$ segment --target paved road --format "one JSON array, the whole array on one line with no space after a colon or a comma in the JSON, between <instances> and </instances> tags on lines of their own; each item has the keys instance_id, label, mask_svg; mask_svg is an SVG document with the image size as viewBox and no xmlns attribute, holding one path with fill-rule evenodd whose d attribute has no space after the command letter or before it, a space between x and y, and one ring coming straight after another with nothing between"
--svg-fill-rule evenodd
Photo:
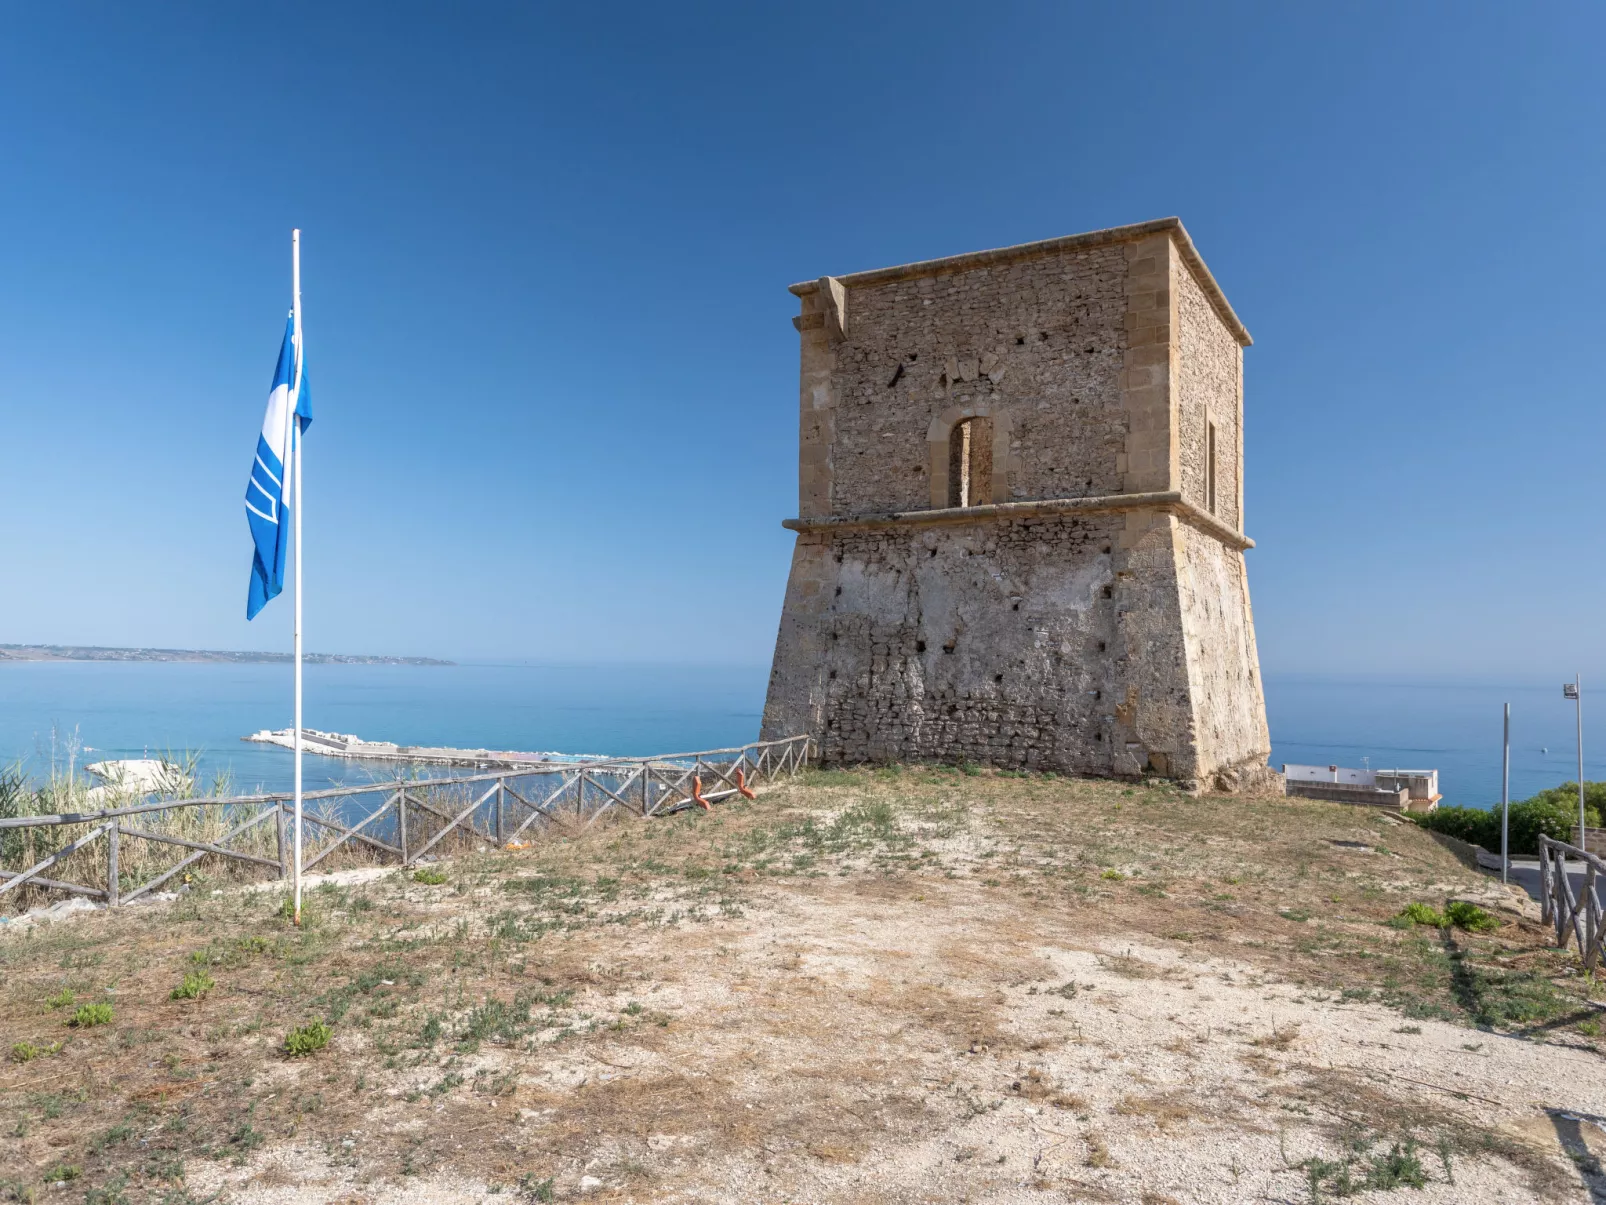
<instances>
[{"instance_id":1,"label":"paved road","mask_svg":"<svg viewBox=\"0 0 1606 1205\"><path fill-rule=\"evenodd\" d=\"M1538 859L1531 857L1511 858L1509 880L1521 886L1537 902L1540 898L1540 871ZM1575 893L1583 889L1585 863L1570 860L1566 865L1569 879ZM1499 858L1485 855L1479 857L1480 866L1499 875ZM1605 899L1597 885L1597 897Z\"/></svg>"}]
</instances>

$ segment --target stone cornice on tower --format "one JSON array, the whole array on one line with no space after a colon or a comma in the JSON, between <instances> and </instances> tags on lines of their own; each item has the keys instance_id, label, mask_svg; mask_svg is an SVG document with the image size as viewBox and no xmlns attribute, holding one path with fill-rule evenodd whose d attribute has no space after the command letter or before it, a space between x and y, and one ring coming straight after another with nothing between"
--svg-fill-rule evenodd
<instances>
[{"instance_id":1,"label":"stone cornice on tower","mask_svg":"<svg viewBox=\"0 0 1606 1205\"><path fill-rule=\"evenodd\" d=\"M1194 245L1179 217L1168 217L1155 220L993 249L973 252L792 284L788 291L802 298L832 284L847 288L943 274L1077 249L1132 242L1161 233L1168 235L1219 317L1242 346L1248 347L1254 342ZM843 297L833 297L833 307L840 312Z\"/></svg>"},{"instance_id":2,"label":"stone cornice on tower","mask_svg":"<svg viewBox=\"0 0 1606 1205\"><path fill-rule=\"evenodd\" d=\"M782 519L782 527L799 532L841 531L906 526L910 527L967 524L996 519L1021 519L1048 516L1155 510L1176 515L1191 526L1239 552L1254 548L1256 542L1184 499L1179 491L1163 491L1138 494L1108 495L998 503L971 506L807 518Z\"/></svg>"}]
</instances>

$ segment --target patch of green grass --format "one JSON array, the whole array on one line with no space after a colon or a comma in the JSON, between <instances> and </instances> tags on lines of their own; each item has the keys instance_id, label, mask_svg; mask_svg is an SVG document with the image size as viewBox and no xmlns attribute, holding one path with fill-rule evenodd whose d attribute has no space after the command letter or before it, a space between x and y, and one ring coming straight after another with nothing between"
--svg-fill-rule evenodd
<instances>
[{"instance_id":1,"label":"patch of green grass","mask_svg":"<svg viewBox=\"0 0 1606 1205\"><path fill-rule=\"evenodd\" d=\"M97 1003L80 1005L66 1024L76 1028L89 1028L110 1023L113 1019L113 1010L109 1004Z\"/></svg>"},{"instance_id":2,"label":"patch of green grass","mask_svg":"<svg viewBox=\"0 0 1606 1205\"><path fill-rule=\"evenodd\" d=\"M69 1182L80 1178L82 1174L82 1168L78 1165L56 1164L46 1170L42 1178L46 1184Z\"/></svg>"},{"instance_id":3,"label":"patch of green grass","mask_svg":"<svg viewBox=\"0 0 1606 1205\"><path fill-rule=\"evenodd\" d=\"M216 986L214 979L204 971L192 971L186 973L180 985L171 991L170 1000L201 999Z\"/></svg>"},{"instance_id":4,"label":"patch of green grass","mask_svg":"<svg viewBox=\"0 0 1606 1205\"><path fill-rule=\"evenodd\" d=\"M60 992L50 997L45 1001L47 1008L54 1010L72 1006L75 999L74 995L69 989L63 988Z\"/></svg>"},{"instance_id":5,"label":"patch of green grass","mask_svg":"<svg viewBox=\"0 0 1606 1205\"><path fill-rule=\"evenodd\" d=\"M98 1154L107 1147L126 1142L133 1133L133 1127L125 1122L111 1127L91 1142L89 1150L93 1154Z\"/></svg>"},{"instance_id":6,"label":"patch of green grass","mask_svg":"<svg viewBox=\"0 0 1606 1205\"><path fill-rule=\"evenodd\" d=\"M120 1172L113 1176L101 1187L89 1189L84 1196L85 1205L131 1205L130 1199L125 1191L129 1181L129 1175L125 1172Z\"/></svg>"},{"instance_id":7,"label":"patch of green grass","mask_svg":"<svg viewBox=\"0 0 1606 1205\"><path fill-rule=\"evenodd\" d=\"M533 1174L526 1174L520 1178L519 1189L530 1201L543 1203L556 1201L555 1184L555 1177L549 1177L538 1181Z\"/></svg>"},{"instance_id":8,"label":"patch of green grass","mask_svg":"<svg viewBox=\"0 0 1606 1205\"><path fill-rule=\"evenodd\" d=\"M1427 1177L1412 1139L1393 1143L1385 1154L1369 1154L1378 1137L1364 1135L1354 1139L1347 1154L1340 1160L1309 1159L1299 1166L1305 1171L1310 1202L1315 1205L1326 1199L1347 1197L1370 1191L1388 1191L1400 1188L1420 1189L1427 1185Z\"/></svg>"},{"instance_id":9,"label":"patch of green grass","mask_svg":"<svg viewBox=\"0 0 1606 1205\"><path fill-rule=\"evenodd\" d=\"M1532 971L1510 971L1476 965L1462 953L1452 955L1452 989L1458 1002L1478 1025L1505 1027L1543 1023L1561 1014L1574 1004L1547 979Z\"/></svg>"},{"instance_id":10,"label":"patch of green grass","mask_svg":"<svg viewBox=\"0 0 1606 1205\"><path fill-rule=\"evenodd\" d=\"M1431 906L1420 902L1413 901L1405 906L1398 915L1398 919L1413 925L1429 926L1439 928L1445 927L1447 923L1445 915Z\"/></svg>"},{"instance_id":11,"label":"patch of green grass","mask_svg":"<svg viewBox=\"0 0 1606 1205\"><path fill-rule=\"evenodd\" d=\"M1498 919L1480 907L1468 901L1454 900L1447 904L1444 913L1445 919L1451 924L1470 932L1488 932L1500 928L1500 923Z\"/></svg>"},{"instance_id":12,"label":"patch of green grass","mask_svg":"<svg viewBox=\"0 0 1606 1205\"><path fill-rule=\"evenodd\" d=\"M43 1046L39 1046L25 1041L14 1044L11 1052L13 1060L19 1063L25 1063L39 1057L46 1057L58 1054L64 1045L60 1041Z\"/></svg>"},{"instance_id":13,"label":"patch of green grass","mask_svg":"<svg viewBox=\"0 0 1606 1205\"><path fill-rule=\"evenodd\" d=\"M1100 878L1104 880L1113 881L1120 881L1125 880L1128 876L1119 870L1112 868L1107 868L1101 872Z\"/></svg>"},{"instance_id":14,"label":"patch of green grass","mask_svg":"<svg viewBox=\"0 0 1606 1205\"><path fill-rule=\"evenodd\" d=\"M447 883L447 877L444 872L433 867L424 867L415 871L411 877L417 883L428 885L441 885Z\"/></svg>"},{"instance_id":15,"label":"patch of green grass","mask_svg":"<svg viewBox=\"0 0 1606 1205\"><path fill-rule=\"evenodd\" d=\"M320 1018L291 1031L286 1037L283 1050L291 1057L298 1057L310 1055L326 1047L332 1036L332 1028Z\"/></svg>"},{"instance_id":16,"label":"patch of green grass","mask_svg":"<svg viewBox=\"0 0 1606 1205\"><path fill-rule=\"evenodd\" d=\"M230 1136L228 1140L230 1146L234 1149L238 1157L262 1147L266 1141L266 1136L247 1122L240 1125Z\"/></svg>"},{"instance_id":17,"label":"patch of green grass","mask_svg":"<svg viewBox=\"0 0 1606 1205\"><path fill-rule=\"evenodd\" d=\"M1427 1182L1426 1173L1416 1152L1414 1140L1402 1144L1394 1143L1388 1153L1372 1157L1367 1171L1364 1185L1367 1189L1385 1191L1403 1187L1418 1189L1425 1187Z\"/></svg>"}]
</instances>

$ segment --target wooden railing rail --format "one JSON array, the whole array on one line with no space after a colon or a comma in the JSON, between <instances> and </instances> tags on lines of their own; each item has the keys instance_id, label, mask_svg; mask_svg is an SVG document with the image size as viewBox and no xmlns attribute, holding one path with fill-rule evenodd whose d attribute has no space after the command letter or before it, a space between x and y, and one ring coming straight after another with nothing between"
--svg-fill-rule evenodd
<instances>
[{"instance_id":1,"label":"wooden railing rail","mask_svg":"<svg viewBox=\"0 0 1606 1205\"><path fill-rule=\"evenodd\" d=\"M1606 938L1605 912L1597 889L1606 883L1606 861L1588 851L1541 834L1539 839L1541 921L1554 927L1557 945L1564 948L1575 941L1585 970L1593 970L1602 957L1602 945ZM1583 883L1575 893L1566 865L1568 860L1583 862Z\"/></svg>"},{"instance_id":2,"label":"wooden railing rail","mask_svg":"<svg viewBox=\"0 0 1606 1205\"><path fill-rule=\"evenodd\" d=\"M652 819L700 805L693 799L696 781L723 784L720 790L702 790L701 799L711 803L726 800L749 788L796 774L807 766L813 745L806 735L730 748L641 758L538 763L457 777L393 780L303 793L303 800L320 804L318 812L303 811L303 874L349 846L360 844L380 860L411 866L454 835L504 848L532 829L583 830L614 809ZM106 901L111 907L134 902L209 855L274 871L281 880L292 876L293 795L273 793L219 799L199 798L135 804L93 812L0 818L0 830L41 829L71 825L97 826L24 870L0 870L0 897L24 885ZM139 828L128 819L202 807L230 809L225 815L241 821L213 841ZM126 881L126 842L132 840L182 848L186 856L140 883ZM107 888L47 877L43 873L104 838ZM229 845L271 819L275 827L269 843L275 857ZM358 804L363 796L383 796L382 801L358 816Z\"/></svg>"}]
</instances>

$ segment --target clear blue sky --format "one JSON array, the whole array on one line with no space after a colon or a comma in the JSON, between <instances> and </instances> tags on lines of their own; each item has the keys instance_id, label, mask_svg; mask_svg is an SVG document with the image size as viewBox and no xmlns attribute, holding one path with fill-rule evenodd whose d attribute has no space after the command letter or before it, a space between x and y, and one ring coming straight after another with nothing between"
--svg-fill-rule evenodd
<instances>
[{"instance_id":1,"label":"clear blue sky","mask_svg":"<svg viewBox=\"0 0 1606 1205\"><path fill-rule=\"evenodd\" d=\"M1599 5L867 5L144 5L14 5L0 50L5 271L0 276L0 402L4 416L2 640L278 649L289 644L286 604L244 623L249 546L241 499L288 299L288 230L304 227L305 303L318 417L307 442L309 646L318 650L561 660L767 661L793 539L778 522L795 511L796 349L790 281L1179 214L1258 342L1247 352L1249 573L1267 671L1558 672L1606 663L1600 529L1603 119Z\"/></svg>"}]
</instances>

